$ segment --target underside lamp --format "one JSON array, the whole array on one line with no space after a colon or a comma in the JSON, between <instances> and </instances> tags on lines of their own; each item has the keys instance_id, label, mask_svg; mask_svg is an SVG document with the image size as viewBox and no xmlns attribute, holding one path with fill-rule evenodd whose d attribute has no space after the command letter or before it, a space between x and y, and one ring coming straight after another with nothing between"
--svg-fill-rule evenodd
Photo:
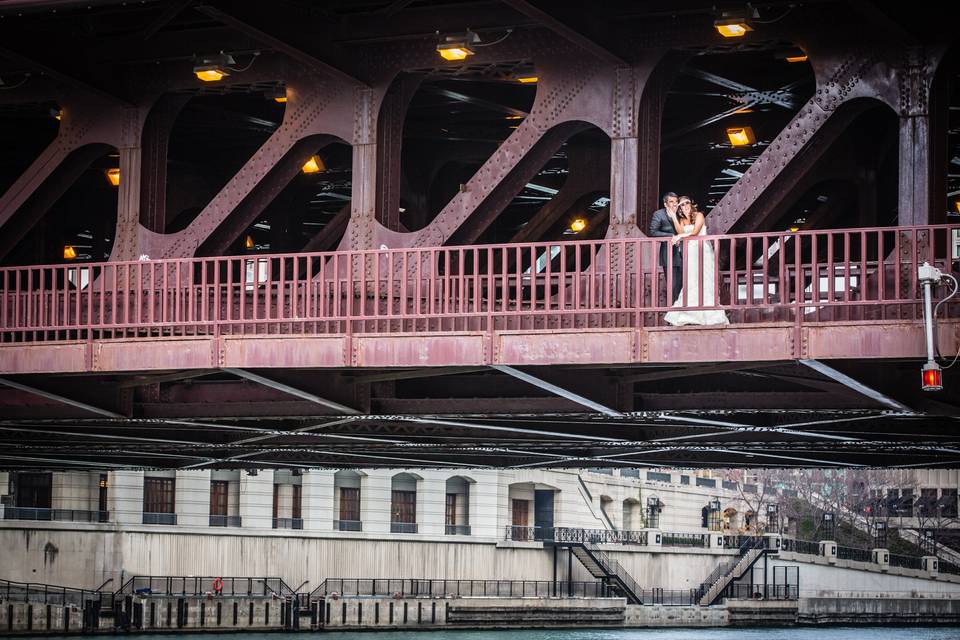
<instances>
[{"instance_id":1,"label":"underside lamp","mask_svg":"<svg viewBox=\"0 0 960 640\"><path fill-rule=\"evenodd\" d=\"M73 260L77 258L77 254L76 250L73 246L68 244L63 247L63 258L66 260Z\"/></svg>"},{"instance_id":2,"label":"underside lamp","mask_svg":"<svg viewBox=\"0 0 960 640\"><path fill-rule=\"evenodd\" d=\"M479 36L473 31L467 30L465 34L451 35L445 36L443 40L437 44L436 50L443 59L450 61L460 61L475 53L471 46L480 42Z\"/></svg>"},{"instance_id":3,"label":"underside lamp","mask_svg":"<svg viewBox=\"0 0 960 640\"><path fill-rule=\"evenodd\" d=\"M754 144L756 141L754 133L751 127L747 126L743 127L735 127L726 129L726 133L732 146L736 147L741 146L746 146Z\"/></svg>"},{"instance_id":4,"label":"underside lamp","mask_svg":"<svg viewBox=\"0 0 960 640\"><path fill-rule=\"evenodd\" d=\"M254 248L255 244L252 235L247 234L245 238L244 245L245 249L249 250Z\"/></svg>"},{"instance_id":5,"label":"underside lamp","mask_svg":"<svg viewBox=\"0 0 960 640\"><path fill-rule=\"evenodd\" d=\"M539 80L538 76L522 76L516 78L516 81L522 84L536 84Z\"/></svg>"},{"instance_id":6,"label":"underside lamp","mask_svg":"<svg viewBox=\"0 0 960 640\"><path fill-rule=\"evenodd\" d=\"M115 187L119 186L120 182L120 170L117 166L113 168L110 168L105 171L106 176L111 185Z\"/></svg>"},{"instance_id":7,"label":"underside lamp","mask_svg":"<svg viewBox=\"0 0 960 640\"><path fill-rule=\"evenodd\" d=\"M321 158L317 155L313 155L306 161L302 167L302 172L305 174L321 173L326 171L327 167Z\"/></svg>"},{"instance_id":8,"label":"underside lamp","mask_svg":"<svg viewBox=\"0 0 960 640\"><path fill-rule=\"evenodd\" d=\"M748 16L746 11L740 10L738 11L725 11L721 13L719 18L714 21L714 26L720 35L726 38L735 38L744 36L747 32L753 30L750 21L750 17L757 17L755 10L752 16Z\"/></svg>"},{"instance_id":9,"label":"underside lamp","mask_svg":"<svg viewBox=\"0 0 960 640\"><path fill-rule=\"evenodd\" d=\"M193 68L193 72L199 80L206 82L213 82L218 81L229 75L229 67L235 63L233 57L228 54L221 53L216 55L204 56L199 58Z\"/></svg>"},{"instance_id":10,"label":"underside lamp","mask_svg":"<svg viewBox=\"0 0 960 640\"><path fill-rule=\"evenodd\" d=\"M575 233L578 233L584 230L587 226L587 221L582 218L575 218L571 223L569 229Z\"/></svg>"}]
</instances>

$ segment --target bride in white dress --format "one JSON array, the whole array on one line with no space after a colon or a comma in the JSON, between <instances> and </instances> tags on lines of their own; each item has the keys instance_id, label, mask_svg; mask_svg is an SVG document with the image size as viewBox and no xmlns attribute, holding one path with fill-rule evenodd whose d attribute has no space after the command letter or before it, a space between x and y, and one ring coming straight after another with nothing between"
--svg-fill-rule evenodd
<instances>
[{"instance_id":1,"label":"bride in white dress","mask_svg":"<svg viewBox=\"0 0 960 640\"><path fill-rule=\"evenodd\" d=\"M716 303L716 283L715 276L716 262L714 241L689 240L687 245L684 258L687 276L681 294L673 306L681 307L685 298L687 307L712 306ZM681 196L676 221L677 236L674 237L674 242L682 242L682 238L692 236L707 236L707 231L704 215L696 209L689 197ZM719 309L669 311L665 316L665 322L673 326L694 325L727 325L729 321L724 311ZM701 300L699 288L703 282L703 294ZM701 252L703 260L701 281Z\"/></svg>"}]
</instances>

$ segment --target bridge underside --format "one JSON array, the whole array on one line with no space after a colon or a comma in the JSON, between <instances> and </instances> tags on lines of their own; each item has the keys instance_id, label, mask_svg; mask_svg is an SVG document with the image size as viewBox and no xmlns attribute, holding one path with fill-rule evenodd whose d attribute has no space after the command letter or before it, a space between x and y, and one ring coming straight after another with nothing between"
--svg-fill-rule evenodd
<instances>
[{"instance_id":1,"label":"bridge underside","mask_svg":"<svg viewBox=\"0 0 960 640\"><path fill-rule=\"evenodd\" d=\"M6 376L0 389L0 429L4 443L0 463L4 468L184 468L465 466L522 467L912 466L925 467L960 464L955 394L923 396L918 387L916 361L767 361L674 365L490 366L294 369L209 368L144 372Z\"/></svg>"}]
</instances>

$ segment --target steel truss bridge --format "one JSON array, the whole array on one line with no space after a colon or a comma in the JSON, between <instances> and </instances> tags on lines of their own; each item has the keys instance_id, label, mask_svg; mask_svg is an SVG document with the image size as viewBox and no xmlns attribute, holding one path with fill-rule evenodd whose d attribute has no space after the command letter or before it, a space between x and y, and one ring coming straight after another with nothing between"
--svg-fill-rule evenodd
<instances>
[{"instance_id":1,"label":"steel truss bridge","mask_svg":"<svg viewBox=\"0 0 960 640\"><path fill-rule=\"evenodd\" d=\"M918 372L925 350L917 265L926 262L960 276L955 225L716 236L704 241L714 243L716 304L680 299L682 309L723 308L731 324L677 328L663 324L672 270L657 266L661 240L649 239L229 257L0 268L0 372L4 466L74 467L108 465L189 468L249 466L664 466L941 465L960 459L951 388L939 395L921 395ZM938 318L939 348L953 355L960 344L954 304L949 302ZM684 250L704 252L703 241Z\"/></svg>"},{"instance_id":2,"label":"steel truss bridge","mask_svg":"<svg viewBox=\"0 0 960 640\"><path fill-rule=\"evenodd\" d=\"M948 368L944 392L923 394L918 373L925 349L917 269L924 261L957 276L957 227L948 223L960 185L949 159L960 157L960 57L954 25L932 10L880 1L765 2L740 40L720 37L714 1L603 2L603 7L541 0L278 0L272 3L165 0L6 0L0 9L0 469L307 467L959 466L958 389ZM661 240L644 236L666 188L692 194L709 214L715 280L684 271L717 298L683 299L682 309L723 309L730 325L678 328L664 325L674 270L658 263ZM958 314L953 300L940 309L936 340L947 359L959 351ZM437 37L466 37L470 27L484 45L462 62L440 59ZM225 68L214 83L195 75L212 54ZM707 255L704 243L683 242L687 257Z\"/></svg>"}]
</instances>

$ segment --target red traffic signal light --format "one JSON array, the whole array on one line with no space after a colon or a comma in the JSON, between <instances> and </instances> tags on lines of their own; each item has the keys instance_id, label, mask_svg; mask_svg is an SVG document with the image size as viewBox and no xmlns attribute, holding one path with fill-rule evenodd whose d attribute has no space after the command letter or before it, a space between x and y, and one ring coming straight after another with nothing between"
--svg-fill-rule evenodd
<instances>
[{"instance_id":1,"label":"red traffic signal light","mask_svg":"<svg viewBox=\"0 0 960 640\"><path fill-rule=\"evenodd\" d=\"M942 390L942 371L939 366L934 362L927 362L922 369L922 391L938 391Z\"/></svg>"}]
</instances>

